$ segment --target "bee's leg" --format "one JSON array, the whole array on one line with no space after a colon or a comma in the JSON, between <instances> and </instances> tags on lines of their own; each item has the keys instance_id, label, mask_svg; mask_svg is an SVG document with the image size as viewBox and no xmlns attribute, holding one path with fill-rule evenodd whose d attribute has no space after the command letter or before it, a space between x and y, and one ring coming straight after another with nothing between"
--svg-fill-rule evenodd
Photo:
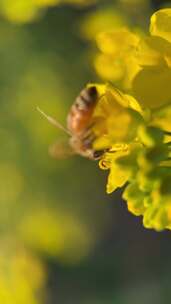
<instances>
[{"instance_id":1,"label":"bee's leg","mask_svg":"<svg viewBox=\"0 0 171 304\"><path fill-rule=\"evenodd\" d=\"M94 138L95 140L95 135L93 134L92 129L94 125L94 122L92 122L82 133L80 136L81 140L84 141L93 141Z\"/></svg>"},{"instance_id":2,"label":"bee's leg","mask_svg":"<svg viewBox=\"0 0 171 304\"><path fill-rule=\"evenodd\" d=\"M85 148L91 148L93 142L96 138L96 136L92 133L90 133L88 134L82 138L82 142L84 143Z\"/></svg>"},{"instance_id":3,"label":"bee's leg","mask_svg":"<svg viewBox=\"0 0 171 304\"><path fill-rule=\"evenodd\" d=\"M95 138L95 135L93 131L93 127L94 127L96 123L93 119L93 121L91 121L91 123L87 126L83 132L82 137L83 139L86 138L94 136Z\"/></svg>"},{"instance_id":4,"label":"bee's leg","mask_svg":"<svg viewBox=\"0 0 171 304\"><path fill-rule=\"evenodd\" d=\"M95 125L95 121L93 121L87 126L86 130L89 131L87 130L92 130L92 129L94 126Z\"/></svg>"}]
</instances>

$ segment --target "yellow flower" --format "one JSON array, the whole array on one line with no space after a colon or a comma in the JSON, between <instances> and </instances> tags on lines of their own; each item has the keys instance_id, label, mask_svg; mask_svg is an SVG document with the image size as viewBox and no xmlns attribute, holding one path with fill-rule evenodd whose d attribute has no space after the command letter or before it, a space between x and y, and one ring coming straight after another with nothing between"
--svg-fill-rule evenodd
<instances>
[{"instance_id":1,"label":"yellow flower","mask_svg":"<svg viewBox=\"0 0 171 304\"><path fill-rule=\"evenodd\" d=\"M104 170L109 169L110 171L108 178L107 187L107 193L110 193L114 191L118 188L123 187L125 183L133 177L135 171L137 170L136 165L136 160L137 154L140 148L140 145L135 143L136 144L132 144L126 145L128 144L113 145L112 149L111 149L103 155L99 163L100 168Z\"/></svg>"},{"instance_id":2,"label":"yellow flower","mask_svg":"<svg viewBox=\"0 0 171 304\"><path fill-rule=\"evenodd\" d=\"M162 9L154 13L151 18L150 31L151 35L158 36L163 38L171 42L171 9L165 8L167 9Z\"/></svg>"},{"instance_id":3,"label":"yellow flower","mask_svg":"<svg viewBox=\"0 0 171 304\"><path fill-rule=\"evenodd\" d=\"M155 66L163 66L169 64L169 58L171 58L171 46L169 42L164 39L160 37L154 36L145 36L144 38L140 40L138 45L137 47L137 51L136 55L139 65L143 67L148 66L150 67Z\"/></svg>"},{"instance_id":4,"label":"yellow flower","mask_svg":"<svg viewBox=\"0 0 171 304\"><path fill-rule=\"evenodd\" d=\"M119 81L120 86L125 89L129 89L129 93L136 99L138 100L142 107L147 107L151 109L157 109L171 103L171 33L171 9L166 9L156 12L151 18L150 31L151 35L136 35L124 27L119 30L103 32L96 37L97 43L100 52L96 57L94 62L97 73L104 79L111 81Z\"/></svg>"},{"instance_id":5,"label":"yellow flower","mask_svg":"<svg viewBox=\"0 0 171 304\"><path fill-rule=\"evenodd\" d=\"M101 54L97 54L94 60L94 64L96 71L100 77L106 80L114 81L118 81L122 79L125 71L124 66L122 62L119 58L115 59L114 60L113 56L100 53Z\"/></svg>"},{"instance_id":6,"label":"yellow flower","mask_svg":"<svg viewBox=\"0 0 171 304\"><path fill-rule=\"evenodd\" d=\"M96 59L96 68L102 77L111 78L110 80L120 80L123 86L129 88L128 94L123 93L110 85L104 85L97 88L100 97L93 116L94 122L93 128L96 138L94 142L94 150L103 149L105 152L101 159L99 164L101 168L110 170L107 185L107 192L110 193L119 187L123 187L127 183L122 197L127 201L128 210L135 215L141 215L143 218L143 223L146 228L151 228L159 231L165 229L171 229L171 192L170 188L171 178L171 120L170 120L171 108L171 9L165 9L157 12L151 18L150 35L142 37L138 37L127 30L113 31L102 33L97 38L98 46L101 52ZM133 58L135 64L132 63L131 58Z\"/></svg>"},{"instance_id":7,"label":"yellow flower","mask_svg":"<svg viewBox=\"0 0 171 304\"><path fill-rule=\"evenodd\" d=\"M104 53L108 54L112 54L113 56L117 56L118 54L122 54L131 50L135 47L136 47L139 40L139 37L129 31L128 29L124 28L119 30L113 31L103 32L97 36L96 41L97 39L97 44L100 50Z\"/></svg>"},{"instance_id":8,"label":"yellow flower","mask_svg":"<svg viewBox=\"0 0 171 304\"><path fill-rule=\"evenodd\" d=\"M127 155L129 153L127 148L126 146L124 147L125 146L121 147L121 150L118 149L118 151L112 150L108 153L105 153L99 163L100 168L106 170L106 169L110 169L110 172L108 178L107 187L106 189L107 193L110 193L114 191L119 187L125 186L124 185L128 179L130 174L129 171L127 171L125 170L116 163L117 158Z\"/></svg>"},{"instance_id":9,"label":"yellow flower","mask_svg":"<svg viewBox=\"0 0 171 304\"><path fill-rule=\"evenodd\" d=\"M118 143L128 143L133 140L134 140L136 136L137 126L142 123L143 119L143 113L141 108L136 100L132 97L126 94L125 94L109 85L105 85L107 86L103 86L103 92L96 107L93 118L95 122L93 129L96 137L94 144L94 149L99 150L99 149L110 148L114 145Z\"/></svg>"},{"instance_id":10,"label":"yellow flower","mask_svg":"<svg viewBox=\"0 0 171 304\"><path fill-rule=\"evenodd\" d=\"M139 68L136 61L135 55L135 51L139 40L138 36L132 33L126 28L123 28L119 30L114 30L103 32L98 35L96 39L98 48L102 52L97 55L94 62L95 68L98 74L104 79L111 81L122 81L125 87L130 87L130 82L136 73Z\"/></svg>"},{"instance_id":11,"label":"yellow flower","mask_svg":"<svg viewBox=\"0 0 171 304\"><path fill-rule=\"evenodd\" d=\"M121 14L114 6L110 6L106 7L102 6L104 7L98 9L98 8L94 11L87 14L86 15L81 24L81 35L85 38L89 40L94 40L95 37L100 33L104 31L116 30L116 28L119 28L123 26L127 23L125 19L125 16L121 15Z\"/></svg>"},{"instance_id":12,"label":"yellow flower","mask_svg":"<svg viewBox=\"0 0 171 304\"><path fill-rule=\"evenodd\" d=\"M169 85L171 82L171 69L167 66L155 66L151 67L147 66L149 67L144 67L135 77L132 83L133 96L138 99L141 105L145 107L154 108L158 108L164 105L166 105L170 103L171 99L171 86Z\"/></svg>"},{"instance_id":13,"label":"yellow flower","mask_svg":"<svg viewBox=\"0 0 171 304\"><path fill-rule=\"evenodd\" d=\"M150 31L151 35L146 37L140 41L137 50L137 59L141 69L135 76L132 82L132 93L135 98L137 98L142 106L147 106L151 108L159 108L168 104L171 102L171 86L169 85L171 81L171 39L168 37L171 37L171 9L165 9L157 12L151 17Z\"/></svg>"}]
</instances>

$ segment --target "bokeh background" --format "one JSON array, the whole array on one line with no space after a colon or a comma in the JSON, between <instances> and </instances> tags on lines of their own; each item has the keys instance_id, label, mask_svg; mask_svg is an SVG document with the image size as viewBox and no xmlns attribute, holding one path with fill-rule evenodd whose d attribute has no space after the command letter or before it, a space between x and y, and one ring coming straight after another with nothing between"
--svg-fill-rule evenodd
<instances>
[{"instance_id":1,"label":"bokeh background","mask_svg":"<svg viewBox=\"0 0 171 304\"><path fill-rule=\"evenodd\" d=\"M99 0L95 1L73 0L0 0L0 137L1 141L0 158L0 303L9 304L138 304L168 304L171 300L171 233L166 231L160 233L143 229L141 218L137 218L128 213L125 203L121 201L121 190L109 196L105 194L106 172L98 170L98 164L77 156L62 160L52 159L48 153L48 148L54 141L65 142L69 139L66 135L49 124L36 110L37 105L64 124L69 109L79 91L89 82L102 81L96 74L93 61L96 53L95 37L98 32L126 25L144 30L148 29L150 15L157 9L164 6L171 7L170 1L148 0Z\"/></svg>"}]
</instances>

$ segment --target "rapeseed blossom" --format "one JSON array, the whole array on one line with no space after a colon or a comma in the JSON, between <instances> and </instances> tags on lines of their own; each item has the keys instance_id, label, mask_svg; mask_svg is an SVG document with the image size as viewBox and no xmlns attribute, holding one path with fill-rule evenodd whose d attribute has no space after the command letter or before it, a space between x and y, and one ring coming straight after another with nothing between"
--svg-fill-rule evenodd
<instances>
[{"instance_id":1,"label":"rapeseed blossom","mask_svg":"<svg viewBox=\"0 0 171 304\"><path fill-rule=\"evenodd\" d=\"M101 95L94 114L94 119L96 122L94 126L94 133L96 138L94 142L94 149L104 149L105 153L100 160L99 164L101 169L109 170L109 175L107 185L107 192L110 193L120 187L124 186L123 199L127 201L128 210L136 216L142 216L143 220L143 225L147 228L152 228L158 231L165 229L171 229L171 123L170 115L171 109L171 9L162 9L153 14L151 18L150 29L150 34L146 35L140 35L132 33L126 29L108 32L100 34L97 39L102 56L106 57L111 63L109 67L101 65L98 70L108 76L108 80L115 80L120 81L121 91L109 84L103 85L97 85L97 89ZM121 68L119 73L113 69L117 61Z\"/></svg>"},{"instance_id":2,"label":"rapeseed blossom","mask_svg":"<svg viewBox=\"0 0 171 304\"><path fill-rule=\"evenodd\" d=\"M139 37L135 34L128 30L128 29L124 27L116 30L112 30L104 32L98 34L96 38L98 48L99 48L100 52L95 58L94 64L97 72L103 79L110 81L116 81L122 84L122 86L127 88L130 87L130 82L135 75L139 69L135 55L135 51L137 47L139 41Z\"/></svg>"},{"instance_id":3,"label":"rapeseed blossom","mask_svg":"<svg viewBox=\"0 0 171 304\"><path fill-rule=\"evenodd\" d=\"M95 60L95 65L97 73L103 78L108 81L114 81L118 83L121 88L128 90L130 94L136 98L142 106L146 106L152 108L156 108L165 105L170 102L171 87L165 84L171 82L171 39L169 31L170 23L171 22L170 9L162 9L151 16L150 33L145 36L145 33L132 32L125 27L117 30L102 32L96 36L97 44L100 51ZM166 90L161 90L164 86Z\"/></svg>"}]
</instances>

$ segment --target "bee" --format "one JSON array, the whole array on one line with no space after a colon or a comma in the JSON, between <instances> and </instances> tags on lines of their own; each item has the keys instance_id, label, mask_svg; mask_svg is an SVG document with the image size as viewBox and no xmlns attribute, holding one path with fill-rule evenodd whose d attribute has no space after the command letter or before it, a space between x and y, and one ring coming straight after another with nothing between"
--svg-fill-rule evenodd
<instances>
[{"instance_id":1,"label":"bee","mask_svg":"<svg viewBox=\"0 0 171 304\"><path fill-rule=\"evenodd\" d=\"M103 155L104 151L100 150L97 151L93 149L93 143L96 137L93 131L93 127L95 123L93 119L93 114L100 97L98 92L95 86L89 86L91 87L84 88L77 97L70 110L67 117L67 127L62 126L58 121L51 117L47 115L41 110L37 108L40 113L52 124L56 127L62 130L69 135L69 142L68 140L69 145L67 147L64 145L59 145L59 143L54 144L50 149L50 154L54 157L58 158L63 157L74 154L78 154L87 158L94 160L99 159Z\"/></svg>"}]
</instances>

